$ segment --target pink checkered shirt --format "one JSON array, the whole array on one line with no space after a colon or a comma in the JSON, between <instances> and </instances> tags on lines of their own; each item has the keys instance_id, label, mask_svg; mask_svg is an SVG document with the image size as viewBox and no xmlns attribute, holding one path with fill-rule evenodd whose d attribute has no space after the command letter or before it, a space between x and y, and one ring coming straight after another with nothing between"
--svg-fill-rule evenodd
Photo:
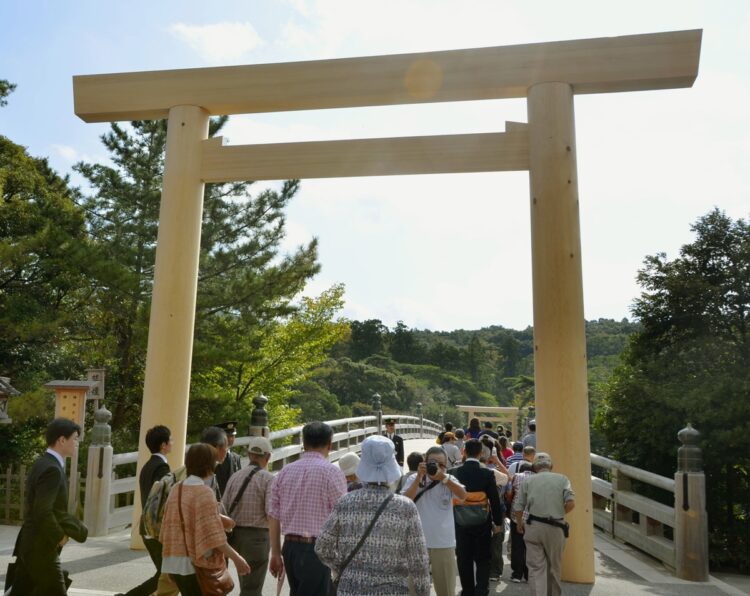
<instances>
[{"instance_id":1,"label":"pink checkered shirt","mask_svg":"<svg viewBox=\"0 0 750 596\"><path fill-rule=\"evenodd\" d=\"M303 452L300 459L283 467L274 480L269 511L270 516L280 521L282 535L292 534L308 537L317 537L338 499L348 491L345 476L338 467L328 462L319 452Z\"/></svg>"}]
</instances>

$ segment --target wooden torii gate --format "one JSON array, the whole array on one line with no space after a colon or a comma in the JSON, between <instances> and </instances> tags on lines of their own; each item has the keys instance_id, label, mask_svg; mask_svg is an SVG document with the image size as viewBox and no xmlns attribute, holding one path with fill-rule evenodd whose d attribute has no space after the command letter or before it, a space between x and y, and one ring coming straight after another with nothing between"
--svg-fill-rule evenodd
<instances>
[{"instance_id":1,"label":"wooden torii gate","mask_svg":"<svg viewBox=\"0 0 750 596\"><path fill-rule=\"evenodd\" d=\"M586 362L573 95L690 87L697 76L702 30L675 32L439 52L257 65L81 76L74 77L75 113L86 122L169 118L140 433L156 424L167 424L176 438L170 464L182 463L187 420L204 183L249 180L522 170L530 171L536 403L539 448L552 454L556 470L569 475L577 495L577 506L570 516L573 529L563 560L563 578L572 582L593 583L594 572ZM208 116L217 115L521 97L527 98L529 124L507 123L505 133L497 133L232 146L224 146L221 139L208 139ZM149 456L141 442L139 468Z\"/></svg>"}]
</instances>

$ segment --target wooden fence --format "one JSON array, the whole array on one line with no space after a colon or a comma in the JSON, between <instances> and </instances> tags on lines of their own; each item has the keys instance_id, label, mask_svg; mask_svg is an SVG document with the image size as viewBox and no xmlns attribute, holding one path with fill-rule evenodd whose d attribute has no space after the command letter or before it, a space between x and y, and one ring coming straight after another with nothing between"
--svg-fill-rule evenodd
<instances>
[{"instance_id":1,"label":"wooden fence","mask_svg":"<svg viewBox=\"0 0 750 596\"><path fill-rule=\"evenodd\" d=\"M0 523L7 525L19 525L23 520L23 504L25 496L26 466L22 465L14 472L14 466L8 466L2 476L3 483L0 487L0 493L2 496L1 506L2 513L0 519Z\"/></svg>"},{"instance_id":2,"label":"wooden fence","mask_svg":"<svg viewBox=\"0 0 750 596\"><path fill-rule=\"evenodd\" d=\"M637 484L641 483L661 490L671 495L671 501L674 502L675 480L665 477L591 453L591 462L593 471L603 470L599 475L603 477L592 476L593 504L593 516L595 525L611 536L628 543L658 559L672 569L676 568L676 550L674 536L676 521L675 507L664 504L637 492Z\"/></svg>"}]
</instances>

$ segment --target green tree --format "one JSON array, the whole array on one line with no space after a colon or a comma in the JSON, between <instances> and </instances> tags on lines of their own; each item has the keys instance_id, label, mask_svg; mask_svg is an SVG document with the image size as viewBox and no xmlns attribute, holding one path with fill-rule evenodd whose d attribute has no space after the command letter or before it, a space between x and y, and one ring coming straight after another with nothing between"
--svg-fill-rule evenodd
<instances>
[{"instance_id":1,"label":"green tree","mask_svg":"<svg viewBox=\"0 0 750 596\"><path fill-rule=\"evenodd\" d=\"M248 327L241 317L224 317L220 333L214 336L210 345L223 357L210 368L206 367L195 373L193 383L194 393L202 397L211 396L223 401L228 411L249 413L252 399L260 392L269 396L269 413L276 426L279 410L296 392L294 387L301 384L309 377L311 369L324 361L330 348L348 332L348 322L335 318L343 306L344 285L336 285L315 298L302 297L298 308L286 317L279 317L261 326Z\"/></svg>"},{"instance_id":2,"label":"green tree","mask_svg":"<svg viewBox=\"0 0 750 596\"><path fill-rule=\"evenodd\" d=\"M358 321L351 321L351 337L350 342L351 358L355 360L362 360L370 356L377 354L385 354L387 351L388 328L378 319L371 319L360 322Z\"/></svg>"},{"instance_id":3,"label":"green tree","mask_svg":"<svg viewBox=\"0 0 750 596\"><path fill-rule=\"evenodd\" d=\"M669 261L663 253L648 257L638 279L644 291L634 304L633 313L640 321L641 329L633 335L622 362L609 384L595 423L603 433L614 456L624 461L671 477L676 465L676 432L689 421L701 432L706 465L708 508L713 562L745 567L750 559L750 434L750 339L747 334L750 312L750 225L742 219L734 221L716 208L693 224L696 239L681 248L679 257Z\"/></svg>"},{"instance_id":4,"label":"green tree","mask_svg":"<svg viewBox=\"0 0 750 596\"><path fill-rule=\"evenodd\" d=\"M139 418L161 186L167 121L136 121L127 127L115 123L102 138L114 165L80 163L76 167L95 191L86 203L90 231L110 260L110 266L98 282L89 310L92 333L86 356L91 363L107 366L114 427L131 426ZM225 362L239 347L244 354L249 343L260 350L263 337L275 336L268 328L276 328L279 319L292 316L298 309L292 301L318 269L316 239L290 255L280 254L279 245L285 234L284 209L300 187L298 181L288 181L277 191L266 189L250 197L250 183L208 185L205 190L193 364L193 374L198 383L191 386L191 394L203 397L218 363ZM227 121L225 117L211 120L210 135L216 134Z\"/></svg>"},{"instance_id":5,"label":"green tree","mask_svg":"<svg viewBox=\"0 0 750 596\"><path fill-rule=\"evenodd\" d=\"M0 79L0 107L7 105L7 98L15 89L17 85L9 83L8 80Z\"/></svg>"},{"instance_id":6,"label":"green tree","mask_svg":"<svg viewBox=\"0 0 750 596\"><path fill-rule=\"evenodd\" d=\"M49 166L46 160L30 157L23 148L0 135L0 371L14 379L14 384L25 391L34 388L48 372L68 377L75 369L72 353L66 343L83 329L82 313L90 295L86 274L97 268L99 260L87 234L82 210L75 203L76 193L69 187L68 180L57 175Z\"/></svg>"},{"instance_id":7,"label":"green tree","mask_svg":"<svg viewBox=\"0 0 750 596\"><path fill-rule=\"evenodd\" d=\"M398 321L390 337L390 353L395 361L409 363L419 363L424 360L425 350L423 345L416 339L415 335L402 321Z\"/></svg>"}]
</instances>

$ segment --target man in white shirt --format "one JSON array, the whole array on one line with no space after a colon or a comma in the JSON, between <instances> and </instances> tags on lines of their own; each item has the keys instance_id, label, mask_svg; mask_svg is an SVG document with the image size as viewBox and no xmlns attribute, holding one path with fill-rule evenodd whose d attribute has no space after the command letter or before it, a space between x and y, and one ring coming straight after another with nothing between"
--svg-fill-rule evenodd
<instances>
[{"instance_id":1,"label":"man in white shirt","mask_svg":"<svg viewBox=\"0 0 750 596\"><path fill-rule=\"evenodd\" d=\"M453 510L453 499L461 501L467 496L464 486L451 475L446 473L448 460L443 447L432 447L426 452L425 462L420 463L416 474L407 480L402 494L415 502L420 516L428 552L434 588L437 596L454 596L457 572L455 554L456 543Z\"/></svg>"}]
</instances>

